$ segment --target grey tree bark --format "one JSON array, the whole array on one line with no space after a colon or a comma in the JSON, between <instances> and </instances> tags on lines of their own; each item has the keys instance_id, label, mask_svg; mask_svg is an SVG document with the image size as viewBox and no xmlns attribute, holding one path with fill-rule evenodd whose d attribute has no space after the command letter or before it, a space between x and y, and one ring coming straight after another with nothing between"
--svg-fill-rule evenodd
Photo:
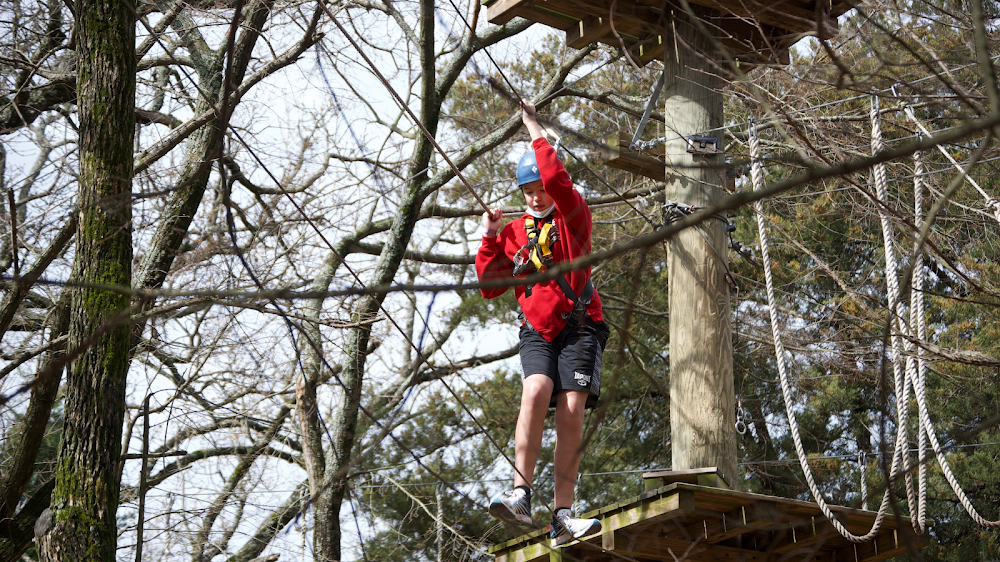
<instances>
[{"instance_id":1,"label":"grey tree bark","mask_svg":"<svg viewBox=\"0 0 1000 562\"><path fill-rule=\"evenodd\" d=\"M48 523L35 531L42 560L114 561L117 540L116 514L119 492L118 470L125 403L125 381L129 363L130 329L127 319L130 298L122 294L96 288L74 289L70 313L69 348L85 345L91 346L69 366L66 383L66 414ZM73 269L74 278L95 285L130 286L132 253L131 215L136 57L134 16L124 3L113 0L82 0L76 3L77 65L77 99L80 123L79 144L79 177L77 246Z\"/></svg>"}]
</instances>

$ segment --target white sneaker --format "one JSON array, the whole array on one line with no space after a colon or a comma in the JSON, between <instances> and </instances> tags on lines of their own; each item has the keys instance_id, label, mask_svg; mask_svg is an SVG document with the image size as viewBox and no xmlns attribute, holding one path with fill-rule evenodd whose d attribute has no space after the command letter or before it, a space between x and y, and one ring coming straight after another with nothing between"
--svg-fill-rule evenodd
<instances>
[{"instance_id":1,"label":"white sneaker","mask_svg":"<svg viewBox=\"0 0 1000 562\"><path fill-rule=\"evenodd\" d=\"M600 521L596 519L582 519L572 517L569 509L562 509L557 511L556 515L549 527L551 542L551 546L554 548L576 539L579 539L592 534L599 533L602 529L602 525Z\"/></svg>"},{"instance_id":2,"label":"white sneaker","mask_svg":"<svg viewBox=\"0 0 1000 562\"><path fill-rule=\"evenodd\" d=\"M492 498L489 507L489 513L494 516L500 519L511 523L528 526L532 526L530 498L527 492L520 488L515 488L514 490L504 492Z\"/></svg>"}]
</instances>

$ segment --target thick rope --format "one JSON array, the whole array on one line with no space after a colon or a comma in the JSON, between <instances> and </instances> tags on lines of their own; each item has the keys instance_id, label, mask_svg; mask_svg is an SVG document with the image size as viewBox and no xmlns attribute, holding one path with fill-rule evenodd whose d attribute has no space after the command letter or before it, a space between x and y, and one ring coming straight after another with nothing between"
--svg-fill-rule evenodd
<instances>
[{"instance_id":1,"label":"thick rope","mask_svg":"<svg viewBox=\"0 0 1000 562\"><path fill-rule=\"evenodd\" d=\"M809 466L802 442L793 404L784 351L777 319L775 315L776 308L769 250L769 240L763 209L763 202L759 199L754 205L760 240L762 260L764 270L771 329L782 393L791 433L801 468L813 497L830 524L845 538L856 543L866 542L874 538L879 531L888 509L890 487L885 491L875 520L871 530L866 535L856 535L847 530L837 519L822 496ZM754 190L759 191L763 189L763 170L760 157L760 149L756 129L752 124L749 136L749 145L751 161L751 177ZM894 453L890 481L898 469L899 449L899 441L898 436Z\"/></svg>"},{"instance_id":2,"label":"thick rope","mask_svg":"<svg viewBox=\"0 0 1000 562\"><path fill-rule=\"evenodd\" d=\"M873 175L878 201L877 207L883 239L887 292L890 315L889 323L891 348L891 361L893 369L897 419L897 444L901 439L905 444L900 451L901 457L906 454L908 440L906 427L908 415L909 390L916 375L916 367L912 353L906 354L904 371L904 349L908 352L913 344L909 342L904 344L903 334L909 328L903 321L903 304L901 300L893 233L890 219L884 208L889 206L887 177L884 162L873 165ZM872 96L870 116L871 126L871 146L872 154L877 154L885 150L880 125L881 121L878 96ZM911 471L907 470L904 474L909 512L914 514L917 510L916 496L913 487ZM897 461L894 457L893 467Z\"/></svg>"},{"instance_id":3,"label":"thick rope","mask_svg":"<svg viewBox=\"0 0 1000 562\"><path fill-rule=\"evenodd\" d=\"M911 279L910 324L918 341L926 341L926 327L924 301L924 282L923 251L915 251ZM912 521L915 530L919 535L926 529L927 467L926 448L927 432L923 425L918 422L918 508L917 515ZM913 156L914 162L914 224L919 225L923 220L923 162L920 152L915 152ZM916 391L917 384L924 385L926 378L927 364L923 347L916 345L916 356L917 369L914 387Z\"/></svg>"},{"instance_id":4,"label":"thick rope","mask_svg":"<svg viewBox=\"0 0 1000 562\"><path fill-rule=\"evenodd\" d=\"M918 378L914 389L916 396L920 421L921 425L926 429L927 436L939 464L945 477L962 506L974 521L981 526L993 529L1000 528L1000 520L988 520L977 511L964 491L958 483L943 452L929 417L926 400L926 389L924 379Z\"/></svg>"},{"instance_id":5,"label":"thick rope","mask_svg":"<svg viewBox=\"0 0 1000 562\"><path fill-rule=\"evenodd\" d=\"M926 399L926 376L927 368L924 349L918 346L917 355L917 371L913 381L913 387L918 407L918 414L921 431L919 446L919 477L922 489L915 528L925 529L926 509L925 489L926 483L926 452L925 437L930 443L945 477L962 506L974 521L981 526L988 528L1000 528L1000 520L990 521L979 514L958 482L939 444L935 430L929 416ZM911 324L915 325L917 341L925 341L926 331L923 294L923 258L921 251L915 257L911 298ZM914 153L915 205L916 218L920 218L922 203L922 183L923 165L919 153ZM911 109L907 108L908 115L916 122ZM998 220L1000 222L1000 208L997 208Z\"/></svg>"},{"instance_id":6,"label":"thick rope","mask_svg":"<svg viewBox=\"0 0 1000 562\"><path fill-rule=\"evenodd\" d=\"M860 486L861 490L862 510L869 511L868 502L868 491L866 473L866 454L863 452L858 455L858 460L860 476Z\"/></svg>"}]
</instances>

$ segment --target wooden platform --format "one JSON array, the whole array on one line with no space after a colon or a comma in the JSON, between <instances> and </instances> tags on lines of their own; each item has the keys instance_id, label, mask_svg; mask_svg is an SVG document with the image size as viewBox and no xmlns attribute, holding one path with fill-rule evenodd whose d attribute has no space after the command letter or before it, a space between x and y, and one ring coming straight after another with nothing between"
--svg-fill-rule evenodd
<instances>
[{"instance_id":1,"label":"wooden platform","mask_svg":"<svg viewBox=\"0 0 1000 562\"><path fill-rule=\"evenodd\" d=\"M640 0L522 0L485 0L488 20L495 24L502 24L518 16L564 31L568 45L574 48L583 48L596 41L617 47L624 46L629 49L634 60L642 65L664 56L664 49L675 49L670 33L672 26L688 24L678 1ZM688 0L697 13L716 34L722 45L739 59L751 64L787 64L789 47L807 34L828 38L838 33L837 17L848 11L849 6L841 0Z\"/></svg>"},{"instance_id":2,"label":"wooden platform","mask_svg":"<svg viewBox=\"0 0 1000 562\"><path fill-rule=\"evenodd\" d=\"M907 542L919 549L927 544L926 534L915 537L907 517L900 528L891 514L887 516L877 537L868 543L854 544L841 537L813 503L717 488L678 481L646 492L638 496L583 515L602 520L603 532L552 550L546 531L536 531L490 548L497 562L564 561L596 562L634 560L644 561L733 562L878 562L907 552ZM869 511L833 506L837 518L855 534L868 532L877 514Z\"/></svg>"},{"instance_id":3,"label":"wooden platform","mask_svg":"<svg viewBox=\"0 0 1000 562\"><path fill-rule=\"evenodd\" d=\"M650 154L634 152L629 149L629 140L616 134L606 139L605 145L601 148L599 162L604 165L627 171L637 175L648 177L657 181L665 181L666 175L666 163L662 153L662 144L656 152Z\"/></svg>"}]
</instances>

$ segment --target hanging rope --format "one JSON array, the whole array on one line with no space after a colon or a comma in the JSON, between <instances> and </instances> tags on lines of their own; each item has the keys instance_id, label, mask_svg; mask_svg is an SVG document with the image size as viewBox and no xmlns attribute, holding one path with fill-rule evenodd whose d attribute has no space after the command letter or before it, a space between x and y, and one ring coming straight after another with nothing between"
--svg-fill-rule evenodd
<instances>
[{"instance_id":1,"label":"hanging rope","mask_svg":"<svg viewBox=\"0 0 1000 562\"><path fill-rule=\"evenodd\" d=\"M868 502L868 492L866 476L866 456L864 452L858 454L858 460L860 476L861 499L862 503L862 510L869 511Z\"/></svg>"},{"instance_id":2,"label":"hanging rope","mask_svg":"<svg viewBox=\"0 0 1000 562\"><path fill-rule=\"evenodd\" d=\"M914 258L911 278L910 309L910 324L918 341L926 341L926 329L923 288L924 284L923 251L916 251ZM918 508L917 515L912 521L915 531L920 535L926 527L927 472L926 445L927 432L923 425L918 422ZM913 154L914 164L914 224L918 225L923 222L923 163L920 151ZM916 381L923 385L926 379L927 364L923 347L916 345Z\"/></svg>"},{"instance_id":3,"label":"hanging rope","mask_svg":"<svg viewBox=\"0 0 1000 562\"><path fill-rule=\"evenodd\" d=\"M903 320L903 304L901 300L892 226L888 215L885 210L889 206L887 178L885 164L880 162L873 166L873 175L878 201L876 206L878 211L883 240L888 302L889 306L890 356L893 372L896 405L897 433L897 443L903 440L904 448L900 450L900 461L905 453L905 445L908 441L906 426L908 416L909 390L915 376L915 366L909 353L904 361L904 344L903 332L908 329ZM879 98L873 95L871 99L870 119L871 123L871 150L873 155L884 151L884 146L881 131L881 114L879 108ZM913 488L911 471L907 470L904 474L909 512L915 514L917 502ZM892 466L897 467L895 457Z\"/></svg>"},{"instance_id":4,"label":"hanging rope","mask_svg":"<svg viewBox=\"0 0 1000 562\"><path fill-rule=\"evenodd\" d=\"M874 523L870 531L864 535L856 535L847 530L836 518L823 498L808 464L794 410L783 345L775 313L777 307L775 302L773 280L769 250L769 239L764 216L762 200L757 200L754 205L760 241L772 335L783 399L797 456L805 478L815 501L832 526L845 538L856 543L866 542L874 538L880 529L888 508L890 487L886 489ZM760 158L759 140L755 126L751 124L749 135L749 144L751 163L751 178L754 191L759 191L764 188L763 177L763 169ZM899 437L894 449L891 475L896 473L899 456Z\"/></svg>"},{"instance_id":5,"label":"hanging rope","mask_svg":"<svg viewBox=\"0 0 1000 562\"><path fill-rule=\"evenodd\" d=\"M918 346L916 357L916 371L913 380L913 388L917 403L919 423L921 430L918 453L919 457L919 477L922 489L926 489L925 437L930 443L942 472L962 506L973 520L981 526L988 528L1000 528L1000 520L990 521L979 514L958 482L941 448L928 412L926 396L926 375L927 367L923 348ZM925 340L926 334L923 294L923 266L922 253L918 252L915 258L911 297L911 323L915 326L917 342ZM914 170L915 182L914 193L915 197L914 206L917 219L922 213L922 180L923 166L919 153L914 153L915 163ZM925 529L926 509L926 498L922 496L914 528ZM917 120L908 106L907 115L927 134L926 130ZM1000 222L1000 208L996 209ZM966 176L969 181L976 185L972 179Z\"/></svg>"}]
</instances>

